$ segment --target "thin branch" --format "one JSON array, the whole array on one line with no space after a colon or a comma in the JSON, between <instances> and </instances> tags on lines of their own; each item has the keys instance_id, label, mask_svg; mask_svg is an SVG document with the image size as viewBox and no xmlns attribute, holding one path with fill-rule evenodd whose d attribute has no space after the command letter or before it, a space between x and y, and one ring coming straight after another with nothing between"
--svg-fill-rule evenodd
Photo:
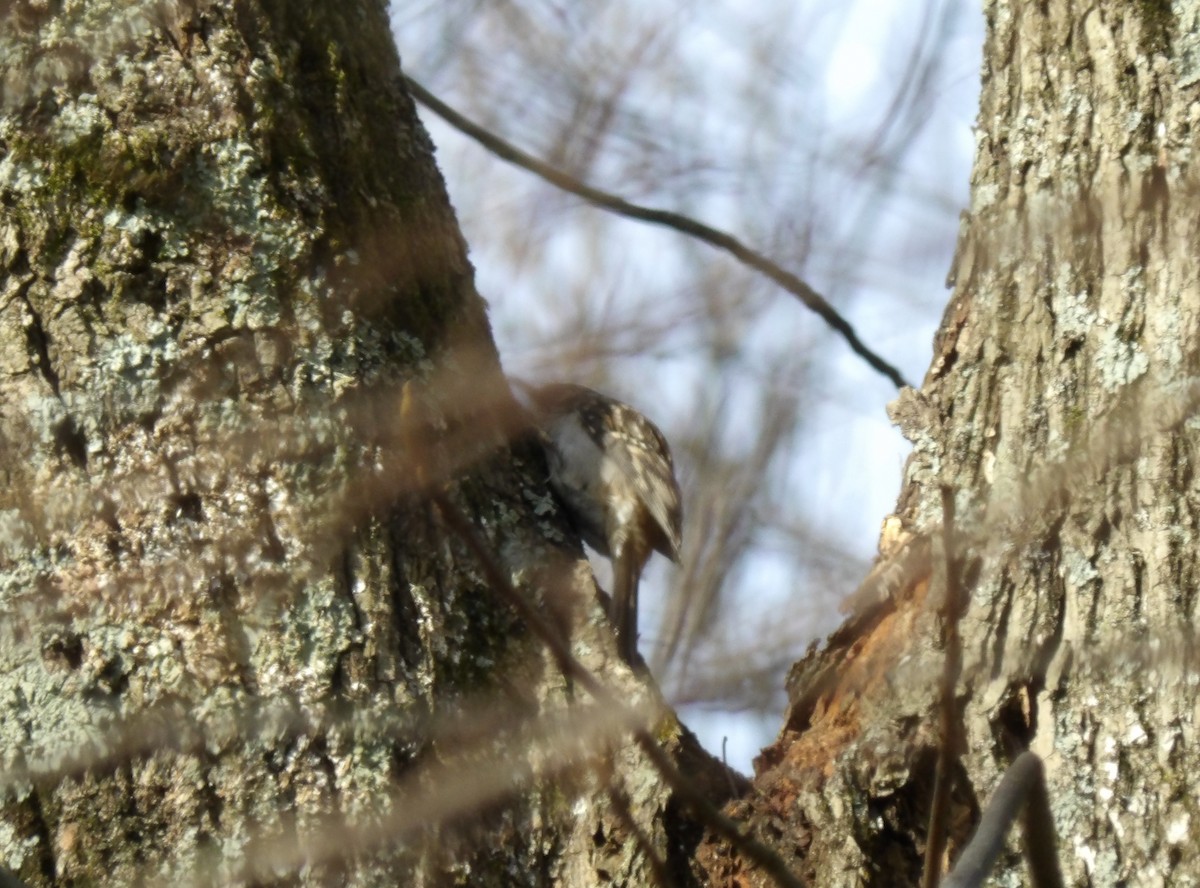
<instances>
[{"instance_id":1,"label":"thin branch","mask_svg":"<svg viewBox=\"0 0 1200 888\"><path fill-rule=\"evenodd\" d=\"M475 140L500 158L533 173L561 190L578 196L599 207L629 218L674 229L731 254L741 262L760 272L793 295L843 337L852 350L899 388L908 385L899 370L863 343L850 323L823 297L798 277L728 234L679 213L651 208L632 203L610 193L588 185L524 152L451 108L406 74L405 84L416 99L452 126Z\"/></svg>"},{"instance_id":2,"label":"thin branch","mask_svg":"<svg viewBox=\"0 0 1200 888\"><path fill-rule=\"evenodd\" d=\"M1035 779L1027 792L1027 799L1022 815L1022 824L1024 839L1024 852L1029 868L1032 888L1063 888L1064 884L1059 863L1056 834L1042 762L1034 756L1037 765ZM1026 751L1023 755L1035 755Z\"/></svg>"},{"instance_id":3,"label":"thin branch","mask_svg":"<svg viewBox=\"0 0 1200 888\"><path fill-rule=\"evenodd\" d=\"M612 707L591 704L544 715L506 743L498 743L495 736L480 736L475 744L448 758L428 762L408 773L385 798L375 814L342 810L305 815L291 830L264 825L250 835L232 872L199 868L190 879L177 878L170 882L149 878L129 880L131 884L169 885L173 888L204 888L234 884L263 884L279 880L281 874L347 859L366 851L397 843L409 832L451 823L514 796L538 780L549 781L578 770L581 763L621 740L633 723L651 718L650 707L614 711Z\"/></svg>"},{"instance_id":4,"label":"thin branch","mask_svg":"<svg viewBox=\"0 0 1200 888\"><path fill-rule=\"evenodd\" d=\"M618 711L625 706L597 677L574 657L556 629L516 590L471 522L441 491L431 492L431 500L448 526L467 546L479 562L489 587L515 609L529 627L548 647L563 673L585 689L602 705ZM757 864L783 888L804 888L804 884L774 851L742 831L741 825L718 810L675 766L650 733L645 728L635 728L632 733L635 741L674 792L711 828Z\"/></svg>"},{"instance_id":5,"label":"thin branch","mask_svg":"<svg viewBox=\"0 0 1200 888\"><path fill-rule=\"evenodd\" d=\"M658 888L670 888L674 883L668 876L666 863L654 847L650 837L642 826L635 820L626 795L614 785L611 773L605 776L608 784L607 794L616 816L633 836L637 845L648 861L653 884Z\"/></svg>"},{"instance_id":6,"label":"thin branch","mask_svg":"<svg viewBox=\"0 0 1200 888\"><path fill-rule=\"evenodd\" d=\"M940 719L939 744L923 871L922 888L937 888L941 872L941 859L945 849L953 778L952 770L959 747L959 708L954 695L962 664L962 650L959 622L963 609L959 556L956 547L954 491L947 485L942 485L941 492L943 516L942 541L944 598L942 608L943 638L945 653L939 704Z\"/></svg>"},{"instance_id":7,"label":"thin branch","mask_svg":"<svg viewBox=\"0 0 1200 888\"><path fill-rule=\"evenodd\" d=\"M944 883L943 888L980 888L1003 848L1005 835L1023 804L1027 805L1024 820L1026 851L1035 888L1060 888L1063 884L1057 861L1052 819L1050 815L1041 760L1036 754L1026 750L1016 758L1005 774L984 811L974 836L960 857L953 871Z\"/></svg>"}]
</instances>

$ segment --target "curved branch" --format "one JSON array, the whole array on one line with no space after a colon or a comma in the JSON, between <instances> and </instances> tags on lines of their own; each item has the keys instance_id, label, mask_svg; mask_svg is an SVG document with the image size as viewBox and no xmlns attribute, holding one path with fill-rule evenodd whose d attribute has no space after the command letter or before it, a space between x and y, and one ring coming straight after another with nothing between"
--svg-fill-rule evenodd
<instances>
[{"instance_id":1,"label":"curved branch","mask_svg":"<svg viewBox=\"0 0 1200 888\"><path fill-rule=\"evenodd\" d=\"M908 384L898 369L864 344L850 323L823 297L798 277L730 235L684 215L638 205L589 185L533 157L452 109L409 76L404 75L405 82L413 97L452 126L475 140L502 159L531 172L562 190L580 197L597 206L629 218L674 229L731 254L741 262L758 271L798 298L806 307L820 317L845 340L852 350L899 388Z\"/></svg>"},{"instance_id":2,"label":"curved branch","mask_svg":"<svg viewBox=\"0 0 1200 888\"><path fill-rule=\"evenodd\" d=\"M1063 883L1058 865L1052 818L1040 757L1026 750L1016 758L1006 771L982 815L974 836L960 856L952 872L943 883L943 888L980 888L1003 848L1006 833L1022 807L1026 808L1025 821L1026 855L1030 866L1031 884L1038 888L1062 888Z\"/></svg>"}]
</instances>

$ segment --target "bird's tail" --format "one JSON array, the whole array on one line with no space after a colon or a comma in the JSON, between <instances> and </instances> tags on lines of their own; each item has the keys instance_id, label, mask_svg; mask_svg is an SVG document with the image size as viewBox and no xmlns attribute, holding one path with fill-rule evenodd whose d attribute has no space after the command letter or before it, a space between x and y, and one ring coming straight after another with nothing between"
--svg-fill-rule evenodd
<instances>
[{"instance_id":1,"label":"bird's tail","mask_svg":"<svg viewBox=\"0 0 1200 888\"><path fill-rule=\"evenodd\" d=\"M637 655L638 589L642 560L633 546L627 546L613 559L614 581L610 618L616 635L619 655L627 664L634 665Z\"/></svg>"}]
</instances>

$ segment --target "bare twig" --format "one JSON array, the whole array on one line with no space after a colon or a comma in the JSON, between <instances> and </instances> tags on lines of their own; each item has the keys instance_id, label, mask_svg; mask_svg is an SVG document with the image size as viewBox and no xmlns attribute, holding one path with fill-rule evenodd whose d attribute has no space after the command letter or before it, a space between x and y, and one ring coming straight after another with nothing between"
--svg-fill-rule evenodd
<instances>
[{"instance_id":1,"label":"bare twig","mask_svg":"<svg viewBox=\"0 0 1200 888\"><path fill-rule=\"evenodd\" d=\"M451 108L410 77L405 76L406 86L416 99L455 128L474 139L500 158L535 174L561 190L578 196L599 207L629 218L674 229L729 253L741 262L761 273L789 292L820 317L845 340L852 350L899 388L908 385L899 370L863 343L850 323L822 296L798 277L730 235L682 214L638 205L582 182L574 177L533 157Z\"/></svg>"},{"instance_id":2,"label":"bare twig","mask_svg":"<svg viewBox=\"0 0 1200 888\"><path fill-rule=\"evenodd\" d=\"M627 796L615 786L610 775L607 792L610 802L617 817L633 836L638 846L648 861L654 885L658 888L670 888L674 883L667 874L666 863L654 847L650 837L642 826L636 821L630 808Z\"/></svg>"},{"instance_id":3,"label":"bare twig","mask_svg":"<svg viewBox=\"0 0 1200 888\"><path fill-rule=\"evenodd\" d=\"M552 779L579 767L580 760L590 758L625 735L631 724L646 720L651 715L647 708L614 710L611 706L591 704L545 715L509 743L497 745L492 737L485 742L486 754L476 747L462 758L430 764L411 773L387 798L386 813L356 819L346 811L306 817L303 830L262 830L246 848L243 860L233 873L218 879L200 872L192 880L169 883L184 888L236 883L260 883L286 872L339 860L358 852L396 842L409 832L450 821L513 796L538 779Z\"/></svg>"},{"instance_id":4,"label":"bare twig","mask_svg":"<svg viewBox=\"0 0 1200 888\"><path fill-rule=\"evenodd\" d=\"M1056 833L1042 763L1032 752L1024 752L1022 756L1033 756L1037 766L1033 783L1028 789L1026 803L1022 815L1022 824L1024 839L1024 852L1029 866L1032 888L1063 888L1064 884L1058 858Z\"/></svg>"},{"instance_id":5,"label":"bare twig","mask_svg":"<svg viewBox=\"0 0 1200 888\"><path fill-rule=\"evenodd\" d=\"M959 747L959 711L955 691L962 664L962 651L959 622L962 611L962 597L959 554L956 550L954 491L944 484L941 489L943 517L942 541L944 568L944 595L942 609L943 639L945 654L939 701L940 722L938 754L927 838L922 884L923 888L936 888L940 879L942 855L945 849L950 800L953 783L952 769Z\"/></svg>"},{"instance_id":6,"label":"bare twig","mask_svg":"<svg viewBox=\"0 0 1200 888\"><path fill-rule=\"evenodd\" d=\"M1026 804L1024 820L1026 851L1035 888L1060 888L1063 884L1057 861L1052 819L1050 815L1041 760L1033 752L1025 751L1016 758L1005 774L984 811L974 836L960 857L953 871L945 881L943 888L977 888L982 885L1003 848L1005 836L1022 805Z\"/></svg>"},{"instance_id":7,"label":"bare twig","mask_svg":"<svg viewBox=\"0 0 1200 888\"><path fill-rule=\"evenodd\" d=\"M516 610L529 627L548 647L563 673L589 692L602 705L619 711L625 706L601 681L575 658L555 628L516 590L475 528L462 512L440 491L433 491L431 500L448 526L467 546L479 562L489 586ZM757 864L784 888L803 888L804 884L773 850L745 833L740 824L725 815L712 804L693 783L680 772L647 729L633 728L633 738L674 792L711 828Z\"/></svg>"}]
</instances>

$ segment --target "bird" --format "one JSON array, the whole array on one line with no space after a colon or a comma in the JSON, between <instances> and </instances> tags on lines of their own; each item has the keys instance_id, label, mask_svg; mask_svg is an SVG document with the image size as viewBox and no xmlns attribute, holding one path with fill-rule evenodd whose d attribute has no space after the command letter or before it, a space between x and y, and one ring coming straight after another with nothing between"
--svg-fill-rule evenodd
<instances>
[{"instance_id":1,"label":"bird","mask_svg":"<svg viewBox=\"0 0 1200 888\"><path fill-rule=\"evenodd\" d=\"M680 558L682 515L681 496L667 439L653 422L629 405L579 384L554 383L538 386L524 385L547 460L550 485L584 542L611 561L614 578L609 613L621 659L634 666L637 654L638 586L643 568L655 550L679 564Z\"/></svg>"}]
</instances>

